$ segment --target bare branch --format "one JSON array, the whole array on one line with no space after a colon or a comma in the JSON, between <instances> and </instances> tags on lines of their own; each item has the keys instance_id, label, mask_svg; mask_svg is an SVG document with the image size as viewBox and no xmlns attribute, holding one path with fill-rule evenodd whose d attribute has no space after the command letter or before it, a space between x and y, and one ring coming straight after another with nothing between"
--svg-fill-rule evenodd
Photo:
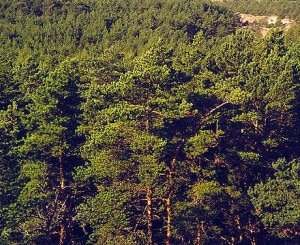
<instances>
[{"instance_id":1,"label":"bare branch","mask_svg":"<svg viewBox=\"0 0 300 245\"><path fill-rule=\"evenodd\" d=\"M223 102L223 103L219 105L211 110L209 112L206 116L209 116L210 115L219 109L228 104L232 104L229 102Z\"/></svg>"}]
</instances>

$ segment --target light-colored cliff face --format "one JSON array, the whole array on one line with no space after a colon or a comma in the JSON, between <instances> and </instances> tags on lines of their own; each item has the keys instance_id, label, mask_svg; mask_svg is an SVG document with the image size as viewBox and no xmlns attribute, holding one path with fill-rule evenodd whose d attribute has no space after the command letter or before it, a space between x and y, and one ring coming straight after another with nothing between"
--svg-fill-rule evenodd
<instances>
[{"instance_id":1,"label":"light-colored cliff face","mask_svg":"<svg viewBox=\"0 0 300 245\"><path fill-rule=\"evenodd\" d=\"M279 19L278 16L274 15L268 16L261 16L257 15L245 14L241 13L240 15L240 19L242 23L252 23L250 24L256 23L269 24L267 25L275 24L277 23ZM288 18L285 18L280 20L281 24L286 25L290 25L294 22L292 19Z\"/></svg>"},{"instance_id":2,"label":"light-colored cliff face","mask_svg":"<svg viewBox=\"0 0 300 245\"><path fill-rule=\"evenodd\" d=\"M263 37L267 35L268 31L272 29L271 26L277 24L280 19L281 28L286 31L287 30L293 25L294 22L295 21L289 18L279 19L279 17L275 15L269 16L263 16L240 13L240 20L244 27L245 29L249 26L251 26L256 25L260 32Z\"/></svg>"}]
</instances>

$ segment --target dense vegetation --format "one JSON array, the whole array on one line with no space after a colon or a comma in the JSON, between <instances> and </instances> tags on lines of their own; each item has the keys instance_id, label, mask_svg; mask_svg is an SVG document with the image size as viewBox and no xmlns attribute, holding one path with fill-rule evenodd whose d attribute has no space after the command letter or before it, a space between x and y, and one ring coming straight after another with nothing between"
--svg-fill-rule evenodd
<instances>
[{"instance_id":1,"label":"dense vegetation","mask_svg":"<svg viewBox=\"0 0 300 245\"><path fill-rule=\"evenodd\" d=\"M300 231L300 184L299 180L300 164L300 92L299 88L300 68L300 42L275 29L265 39L258 39L249 31L239 29L238 16L221 6L200 0L177 1L137 0L119 0L109 1L83 0L79 1L3 0L0 4L0 138L0 244L267 244L298 244Z\"/></svg>"}]
</instances>

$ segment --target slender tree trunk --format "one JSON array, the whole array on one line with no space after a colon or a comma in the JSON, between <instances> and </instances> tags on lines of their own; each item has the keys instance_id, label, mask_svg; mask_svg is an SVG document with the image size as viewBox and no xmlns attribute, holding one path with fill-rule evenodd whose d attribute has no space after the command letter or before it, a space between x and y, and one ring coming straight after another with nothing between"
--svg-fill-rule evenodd
<instances>
[{"instance_id":1,"label":"slender tree trunk","mask_svg":"<svg viewBox=\"0 0 300 245\"><path fill-rule=\"evenodd\" d=\"M200 221L197 217L196 222L197 222L196 231L196 245L201 245L202 237L202 235L201 228L202 230Z\"/></svg>"},{"instance_id":2,"label":"slender tree trunk","mask_svg":"<svg viewBox=\"0 0 300 245\"><path fill-rule=\"evenodd\" d=\"M147 188L147 192L146 196L147 202L147 226L148 232L147 230L148 241L148 245L152 245L153 243L153 216L152 197L152 190L150 185L148 185ZM145 123L146 132L149 133L150 124L150 120L149 105L147 105L146 114L146 125ZM147 152L149 153L149 148L148 146Z\"/></svg>"},{"instance_id":3,"label":"slender tree trunk","mask_svg":"<svg viewBox=\"0 0 300 245\"><path fill-rule=\"evenodd\" d=\"M65 243L66 237L67 231L66 233L66 228L64 224L61 224L60 232L59 235L60 237L59 241L59 245L64 245Z\"/></svg>"},{"instance_id":4,"label":"slender tree trunk","mask_svg":"<svg viewBox=\"0 0 300 245\"><path fill-rule=\"evenodd\" d=\"M65 181L66 183L65 176L63 162L62 156L60 156L59 159L59 169L60 183L60 187L62 191L65 189Z\"/></svg>"},{"instance_id":5,"label":"slender tree trunk","mask_svg":"<svg viewBox=\"0 0 300 245\"><path fill-rule=\"evenodd\" d=\"M257 243L255 238L254 236L251 240L251 245L256 245Z\"/></svg>"},{"instance_id":6,"label":"slender tree trunk","mask_svg":"<svg viewBox=\"0 0 300 245\"><path fill-rule=\"evenodd\" d=\"M172 212L171 201L171 197L169 197L166 199L166 203L167 219L167 236L166 245L170 245L171 244L172 230L171 224L172 220Z\"/></svg>"},{"instance_id":7,"label":"slender tree trunk","mask_svg":"<svg viewBox=\"0 0 300 245\"><path fill-rule=\"evenodd\" d=\"M196 241L196 245L201 245L201 232L197 224L197 234Z\"/></svg>"},{"instance_id":8,"label":"slender tree trunk","mask_svg":"<svg viewBox=\"0 0 300 245\"><path fill-rule=\"evenodd\" d=\"M257 119L253 121L254 130L255 134L258 134L259 132L259 123L258 119ZM256 103L254 103L254 106L256 107L256 111L259 115L259 105Z\"/></svg>"},{"instance_id":9,"label":"slender tree trunk","mask_svg":"<svg viewBox=\"0 0 300 245\"><path fill-rule=\"evenodd\" d=\"M59 245L64 245L66 242L67 233L66 214L67 209L66 190L66 182L64 168L63 164L63 160L62 153L61 156L59 158L59 173L60 181L61 195L63 200L61 209L62 217L60 226L59 239Z\"/></svg>"},{"instance_id":10,"label":"slender tree trunk","mask_svg":"<svg viewBox=\"0 0 300 245\"><path fill-rule=\"evenodd\" d=\"M173 158L170 166L169 167L168 179L169 181L169 191L168 196L166 199L166 203L167 221L167 234L166 245L171 245L172 233L172 200L174 192L174 181L173 179L174 175L174 171L176 162L176 158Z\"/></svg>"},{"instance_id":11,"label":"slender tree trunk","mask_svg":"<svg viewBox=\"0 0 300 245\"><path fill-rule=\"evenodd\" d=\"M240 222L240 218L238 217L237 216L236 221L238 230L240 234L239 235L239 242L241 243L243 239L242 230L241 223Z\"/></svg>"},{"instance_id":12,"label":"slender tree trunk","mask_svg":"<svg viewBox=\"0 0 300 245\"><path fill-rule=\"evenodd\" d=\"M259 130L258 132L259 123L258 120L255 120L253 123L255 131L255 134L258 134Z\"/></svg>"},{"instance_id":13,"label":"slender tree trunk","mask_svg":"<svg viewBox=\"0 0 300 245\"><path fill-rule=\"evenodd\" d=\"M233 237L231 237L230 241L232 242L229 244L234 245L235 245L235 238Z\"/></svg>"},{"instance_id":14,"label":"slender tree trunk","mask_svg":"<svg viewBox=\"0 0 300 245\"><path fill-rule=\"evenodd\" d=\"M147 197L146 195L147 203L147 219L148 237L148 244L151 245L153 244L153 218L152 201L152 192L151 187L148 186L147 189Z\"/></svg>"}]
</instances>

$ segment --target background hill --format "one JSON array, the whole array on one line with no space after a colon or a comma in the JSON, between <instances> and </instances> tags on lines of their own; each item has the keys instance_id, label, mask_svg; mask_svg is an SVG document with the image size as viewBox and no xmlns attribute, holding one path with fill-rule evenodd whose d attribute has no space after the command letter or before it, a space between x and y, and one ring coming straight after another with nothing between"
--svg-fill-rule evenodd
<instances>
[{"instance_id":1,"label":"background hill","mask_svg":"<svg viewBox=\"0 0 300 245\"><path fill-rule=\"evenodd\" d=\"M300 2L292 0L228 0L224 1L222 0L220 1L212 1L221 5L219 6L225 6L232 11L240 14L242 23L243 23L244 27L248 26L248 28L254 31L259 36L264 36L273 28L278 28L284 30L288 32L289 39L298 39L298 34L300 30L299 19L300 21Z\"/></svg>"},{"instance_id":2,"label":"background hill","mask_svg":"<svg viewBox=\"0 0 300 245\"><path fill-rule=\"evenodd\" d=\"M276 15L282 18L289 17L298 20L300 19L300 2L293 0L226 0L217 2L221 2L230 9L235 12L239 12L244 13L256 15Z\"/></svg>"}]
</instances>

